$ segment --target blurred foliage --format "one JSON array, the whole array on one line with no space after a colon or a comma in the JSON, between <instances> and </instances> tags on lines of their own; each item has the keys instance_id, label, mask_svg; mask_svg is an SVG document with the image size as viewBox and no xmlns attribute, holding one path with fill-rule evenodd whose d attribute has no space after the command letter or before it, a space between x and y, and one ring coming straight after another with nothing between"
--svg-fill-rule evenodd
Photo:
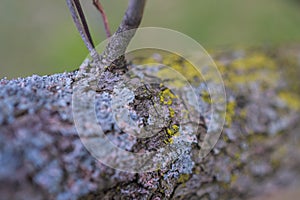
<instances>
[{"instance_id":1,"label":"blurred foliage","mask_svg":"<svg viewBox=\"0 0 300 200\"><path fill-rule=\"evenodd\" d=\"M174 29L191 36L206 48L211 49L224 48L228 46L248 47L261 45L270 46L299 43L300 39L300 2L295 0L255 0L251 1L229 0L223 1L211 0L202 1L192 0L188 1L172 0L149 0L147 6L142 26L156 26ZM9 78L34 74L48 74L73 70L77 68L88 53L76 30L67 7L65 1L44 1L32 0L20 1L0 0L0 22L1 26L0 37L0 78L5 77ZM91 0L82 1L96 43L106 38L105 37L100 16L92 5ZM126 8L127 1L102 0L105 9L109 19L112 31L116 29Z\"/></svg>"}]
</instances>

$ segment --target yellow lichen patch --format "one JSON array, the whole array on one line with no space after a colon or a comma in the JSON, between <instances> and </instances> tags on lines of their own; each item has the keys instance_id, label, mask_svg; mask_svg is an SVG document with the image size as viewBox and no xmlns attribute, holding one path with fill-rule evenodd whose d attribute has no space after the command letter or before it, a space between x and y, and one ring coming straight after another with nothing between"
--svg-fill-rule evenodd
<instances>
[{"instance_id":1,"label":"yellow lichen patch","mask_svg":"<svg viewBox=\"0 0 300 200\"><path fill-rule=\"evenodd\" d=\"M236 153L235 152L234 157L236 164L237 168L238 167L242 165L241 156L241 154L240 153Z\"/></svg>"},{"instance_id":2,"label":"yellow lichen patch","mask_svg":"<svg viewBox=\"0 0 300 200\"><path fill-rule=\"evenodd\" d=\"M179 130L179 127L178 126L174 124L173 126L172 124L172 129L176 132L180 131Z\"/></svg>"},{"instance_id":3,"label":"yellow lichen patch","mask_svg":"<svg viewBox=\"0 0 300 200\"><path fill-rule=\"evenodd\" d=\"M209 103L211 103L211 100L210 95L208 91L203 91L201 94L201 96L204 102Z\"/></svg>"},{"instance_id":4,"label":"yellow lichen patch","mask_svg":"<svg viewBox=\"0 0 300 200\"><path fill-rule=\"evenodd\" d=\"M170 53L162 52L162 58L159 62L156 60L155 64L161 64L167 67L162 67L157 73L156 75L163 80L167 80L172 83L172 86L179 88L186 86L188 82L188 84L199 84L199 82L202 78L201 75L195 66L192 64L187 60L176 54L172 53ZM136 64L152 64L150 63L154 60L150 59L145 59L145 60L138 62L133 62Z\"/></svg>"},{"instance_id":5,"label":"yellow lichen patch","mask_svg":"<svg viewBox=\"0 0 300 200\"><path fill-rule=\"evenodd\" d=\"M189 115L189 111L185 109L184 109L181 111L181 115L182 119L188 119Z\"/></svg>"},{"instance_id":6,"label":"yellow lichen patch","mask_svg":"<svg viewBox=\"0 0 300 200\"><path fill-rule=\"evenodd\" d=\"M177 72L181 74L185 79L192 83L196 81L194 80L197 79L200 75L198 71L191 63L179 56L175 54L170 54L172 55L167 56L164 58L162 63L167 66L171 67L173 69Z\"/></svg>"},{"instance_id":7,"label":"yellow lichen patch","mask_svg":"<svg viewBox=\"0 0 300 200\"><path fill-rule=\"evenodd\" d=\"M167 132L168 136L172 136L171 137L176 135L178 133L179 129L180 128L176 125L172 125L171 128L167 128Z\"/></svg>"},{"instance_id":8,"label":"yellow lichen patch","mask_svg":"<svg viewBox=\"0 0 300 200\"><path fill-rule=\"evenodd\" d=\"M226 87L230 89L237 90L242 84L243 86L248 85L248 86L252 83L259 83L262 90L264 90L267 88L272 87L276 85L279 78L278 70L276 70L277 66L274 60L266 55L261 53L250 53L245 57L241 57L227 64L223 64L219 62L217 64L218 68L222 75Z\"/></svg>"},{"instance_id":9,"label":"yellow lichen patch","mask_svg":"<svg viewBox=\"0 0 300 200\"><path fill-rule=\"evenodd\" d=\"M259 145L257 144L261 143L265 142L268 138L269 137L265 134L252 133L247 139L249 141L246 143L250 144L254 144Z\"/></svg>"},{"instance_id":10,"label":"yellow lichen patch","mask_svg":"<svg viewBox=\"0 0 300 200\"><path fill-rule=\"evenodd\" d=\"M175 112L173 108L169 107L169 114L172 119L175 115Z\"/></svg>"},{"instance_id":11,"label":"yellow lichen patch","mask_svg":"<svg viewBox=\"0 0 300 200\"><path fill-rule=\"evenodd\" d=\"M272 69L276 69L276 66L274 61L270 58L263 54L257 53L253 53L246 57L247 58L239 59L236 60L230 65L234 67L233 68L238 70L239 69L241 70L250 69L250 70L263 68Z\"/></svg>"},{"instance_id":12,"label":"yellow lichen patch","mask_svg":"<svg viewBox=\"0 0 300 200\"><path fill-rule=\"evenodd\" d=\"M172 144L174 142L173 139L174 138L167 138L169 139L165 139L164 142L166 144Z\"/></svg>"},{"instance_id":13,"label":"yellow lichen patch","mask_svg":"<svg viewBox=\"0 0 300 200\"><path fill-rule=\"evenodd\" d=\"M166 139L165 138L164 143L168 144L172 144L173 143L173 139L172 137L179 135L179 126L174 124L172 125L168 128L166 130L168 139Z\"/></svg>"},{"instance_id":14,"label":"yellow lichen patch","mask_svg":"<svg viewBox=\"0 0 300 200\"><path fill-rule=\"evenodd\" d=\"M225 134L222 134L223 141L227 143L228 142L230 141L229 137Z\"/></svg>"},{"instance_id":15,"label":"yellow lichen patch","mask_svg":"<svg viewBox=\"0 0 300 200\"><path fill-rule=\"evenodd\" d=\"M275 168L279 167L280 164L282 160L287 155L288 151L286 147L287 146L282 146L280 147L273 152L271 156L271 163L273 168Z\"/></svg>"},{"instance_id":16,"label":"yellow lichen patch","mask_svg":"<svg viewBox=\"0 0 300 200\"><path fill-rule=\"evenodd\" d=\"M183 78L179 76L179 74L174 71L171 70L167 68L162 68L157 72L156 76L164 80L168 80L166 81L174 87L177 88L181 88L185 86L186 86L187 83L185 82Z\"/></svg>"},{"instance_id":17,"label":"yellow lichen patch","mask_svg":"<svg viewBox=\"0 0 300 200\"><path fill-rule=\"evenodd\" d=\"M234 101L229 101L227 104L226 111L226 115L225 120L227 125L230 127L232 123L234 115L235 115L236 102Z\"/></svg>"},{"instance_id":18,"label":"yellow lichen patch","mask_svg":"<svg viewBox=\"0 0 300 200\"><path fill-rule=\"evenodd\" d=\"M295 110L300 110L300 100L299 95L297 95L287 91L283 91L279 92L278 96L281 100L285 102L288 107Z\"/></svg>"},{"instance_id":19,"label":"yellow lichen patch","mask_svg":"<svg viewBox=\"0 0 300 200\"><path fill-rule=\"evenodd\" d=\"M228 190L230 185L228 184L230 183L220 182L219 185L221 187L224 189Z\"/></svg>"},{"instance_id":20,"label":"yellow lichen patch","mask_svg":"<svg viewBox=\"0 0 300 200\"><path fill-rule=\"evenodd\" d=\"M171 129L167 129L167 131L168 135L172 136L173 132Z\"/></svg>"},{"instance_id":21,"label":"yellow lichen patch","mask_svg":"<svg viewBox=\"0 0 300 200\"><path fill-rule=\"evenodd\" d=\"M184 183L188 181L190 177L190 175L188 174L181 174L178 179L177 182L180 183Z\"/></svg>"},{"instance_id":22,"label":"yellow lichen patch","mask_svg":"<svg viewBox=\"0 0 300 200\"><path fill-rule=\"evenodd\" d=\"M241 119L246 119L247 115L247 109L243 108L245 109L241 109L239 113L239 117L243 118Z\"/></svg>"},{"instance_id":23,"label":"yellow lichen patch","mask_svg":"<svg viewBox=\"0 0 300 200\"><path fill-rule=\"evenodd\" d=\"M163 91L159 93L159 96L160 102L166 105L171 105L173 103L173 99L178 98L169 90L171 89L167 89L163 90Z\"/></svg>"},{"instance_id":24,"label":"yellow lichen patch","mask_svg":"<svg viewBox=\"0 0 300 200\"><path fill-rule=\"evenodd\" d=\"M231 184L233 184L237 181L238 177L238 175L234 174L231 176L231 181L230 179Z\"/></svg>"}]
</instances>

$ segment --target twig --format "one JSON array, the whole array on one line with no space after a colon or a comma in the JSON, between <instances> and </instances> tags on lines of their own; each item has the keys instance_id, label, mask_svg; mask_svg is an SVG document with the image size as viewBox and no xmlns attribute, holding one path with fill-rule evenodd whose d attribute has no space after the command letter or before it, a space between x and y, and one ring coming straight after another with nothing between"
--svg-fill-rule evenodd
<instances>
[{"instance_id":1,"label":"twig","mask_svg":"<svg viewBox=\"0 0 300 200\"><path fill-rule=\"evenodd\" d=\"M86 19L84 14L80 3L79 0L74 0L74 3L78 12L80 18L82 23L82 25L87 36L89 40L89 41L93 47L94 49L94 44L89 30Z\"/></svg>"},{"instance_id":2,"label":"twig","mask_svg":"<svg viewBox=\"0 0 300 200\"><path fill-rule=\"evenodd\" d=\"M100 59L98 54L95 49L85 17L79 1L80 0L66 0L69 8L72 15L73 20L81 36L93 59L98 63L98 67L103 71L104 66L116 66L120 68L126 67L126 61L124 56L126 49L130 42L136 31L135 29L139 27L143 14L146 0L129 0L129 4L122 21L119 27L114 35L110 40L107 46ZM107 36L110 36L110 33L107 18L105 14L102 6L98 0L93 0L94 4L100 12L102 16Z\"/></svg>"},{"instance_id":3,"label":"twig","mask_svg":"<svg viewBox=\"0 0 300 200\"><path fill-rule=\"evenodd\" d=\"M72 16L74 22L81 36L81 37L85 44L91 55L94 60L99 60L99 56L97 52L95 50L91 35L85 18L82 8L80 4L79 0L66 0L68 6Z\"/></svg>"},{"instance_id":4,"label":"twig","mask_svg":"<svg viewBox=\"0 0 300 200\"><path fill-rule=\"evenodd\" d=\"M108 39L111 35L111 34L108 21L107 17L101 4L99 1L100 0L93 0L93 3L94 5L101 14L102 18L102 19L106 33Z\"/></svg>"},{"instance_id":5,"label":"twig","mask_svg":"<svg viewBox=\"0 0 300 200\"><path fill-rule=\"evenodd\" d=\"M133 29L138 28L141 22L143 15L146 0L129 0L129 2L128 7L121 23L117 31L117 33Z\"/></svg>"}]
</instances>

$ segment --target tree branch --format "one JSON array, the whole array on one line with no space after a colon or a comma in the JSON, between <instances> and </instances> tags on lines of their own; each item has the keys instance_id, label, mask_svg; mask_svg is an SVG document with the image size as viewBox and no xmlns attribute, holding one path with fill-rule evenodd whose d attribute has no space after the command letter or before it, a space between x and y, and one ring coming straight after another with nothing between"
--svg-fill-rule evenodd
<instances>
[{"instance_id":1,"label":"tree branch","mask_svg":"<svg viewBox=\"0 0 300 200\"><path fill-rule=\"evenodd\" d=\"M91 37L83 11L80 4L79 0L66 0L69 8L72 15L73 20L78 30L96 65L100 70L104 70L108 65L111 72L114 68L122 69L126 69L126 61L124 56L126 49L135 33L141 22L145 6L146 0L129 0L129 4L122 21L120 25L115 34L111 37L109 42L107 46L100 59L98 54L96 51ZM93 0L93 3L100 12L102 16L103 21L107 36L109 37L111 35L109 30L107 18L101 5L99 0Z\"/></svg>"},{"instance_id":2,"label":"tree branch","mask_svg":"<svg viewBox=\"0 0 300 200\"><path fill-rule=\"evenodd\" d=\"M111 38L105 50L101 56L101 63L105 66L109 66L109 71L114 71L114 69L120 69L124 70L126 67L126 61L124 55L127 48L136 31L135 29L139 27L143 16L145 4L146 4L146 0L130 0L126 11L124 15L123 19L116 32Z\"/></svg>"},{"instance_id":3,"label":"tree branch","mask_svg":"<svg viewBox=\"0 0 300 200\"><path fill-rule=\"evenodd\" d=\"M83 144L76 130L73 113L72 96L76 86L77 72L73 72L40 77L35 75L29 77L12 80L0 79L0 199L58 199L62 200L115 199L227 199L242 200L268 192L279 191L287 187L300 188L300 160L299 113L292 107L279 101L279 96L283 91L291 95L288 83L293 84L290 76L285 75L273 83L267 83L258 78L256 87L252 87L247 83L234 82L230 84L232 88L227 88L228 96L237 104L232 109L232 126L224 128L222 137L209 155L203 159L199 158L199 147L197 143L201 142L206 133L203 125L199 124L199 129L194 132L196 143L188 148L182 157L156 171L145 173L130 173L113 169L105 166L92 156ZM114 93L99 92L94 101L98 124L87 124L87 134L96 125L102 126L109 140L130 152L136 152L140 149L146 152L159 147L163 148L159 142L163 142L160 137L150 138L148 142L135 141L123 136L128 133L122 130L114 119L111 106ZM254 56L246 51L244 56L232 57L235 52L228 51L215 56L220 63L226 58L224 77L234 76L236 72L232 65L237 61ZM137 113L144 111L147 115L149 106L145 106L153 100L143 99L145 87L134 91L134 109ZM264 69L266 76L273 77L279 69L283 59L293 59L297 57L286 57L276 52L274 61L277 68ZM108 76L99 82L106 88L113 87L116 79ZM190 88L183 88L179 94L178 100L190 99ZM249 71L259 73L261 69L253 67L238 74L247 79ZM141 69L132 70L134 77L138 78ZM162 70L158 65L152 65L151 70ZM181 129L189 131L185 122ZM144 68L145 77L149 75L148 69ZM199 105L205 107L205 101L199 101ZM179 60L173 59L174 63L181 64ZM174 109L182 109L179 103ZM145 117L138 114L139 120ZM283 49L274 51L283 53ZM199 81L199 87L205 82ZM268 55L268 51L260 56ZM295 101L299 100L296 95Z\"/></svg>"},{"instance_id":4,"label":"tree branch","mask_svg":"<svg viewBox=\"0 0 300 200\"><path fill-rule=\"evenodd\" d=\"M117 31L117 33L133 29L138 28L141 22L143 15L146 0L130 0L128 6L128 7L121 23Z\"/></svg>"}]
</instances>

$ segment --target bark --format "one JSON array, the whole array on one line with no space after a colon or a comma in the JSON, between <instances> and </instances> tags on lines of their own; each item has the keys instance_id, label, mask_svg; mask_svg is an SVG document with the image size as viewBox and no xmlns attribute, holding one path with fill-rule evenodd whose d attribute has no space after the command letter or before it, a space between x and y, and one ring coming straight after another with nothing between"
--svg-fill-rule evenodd
<instances>
[{"instance_id":1,"label":"bark","mask_svg":"<svg viewBox=\"0 0 300 200\"><path fill-rule=\"evenodd\" d=\"M281 91L286 91L289 87L284 76L268 85L256 79L255 83L264 85L264 91L248 82L243 85L239 84L238 91L228 83L227 92L229 102L234 102L236 106L228 111L228 121L233 120L223 131L222 136L211 153L203 159L196 156L200 148L198 144L206 134L205 114L199 124L197 138L181 157L156 171L144 173L131 173L115 170L100 163L86 150L79 137L76 130L72 113L72 96L75 84L88 74L92 68L86 67L86 71L66 73L40 77L35 75L30 77L13 80L0 79L0 146L1 150L0 159L0 191L2 199L159 199L246 199L293 186L299 187L300 145L299 130L299 115L297 110L289 104L285 104L278 98ZM124 76L105 71L96 83L97 87L96 106L97 117L107 136L111 137L116 144L129 151L136 152L143 150L152 150L166 144L162 141L170 138L163 130L171 124L177 124L177 114L181 111L175 99L171 106L175 111L175 117L171 118L157 130L157 136L142 140L133 140L125 135L109 116L109 111L104 109L102 105L108 105L116 83L124 82ZM149 95L159 104L157 97L166 89L159 85L145 85L133 92L134 99L129 106L136 111L138 118L144 119L148 116L155 115L149 109L153 102L149 100ZM225 66L229 66L237 60L235 52L219 54L216 59ZM234 69L226 68L225 76L234 73ZM182 89L181 98L188 98L186 91ZM274 70L270 70L268 76L272 77ZM139 67L131 66L138 71ZM166 105L161 105L163 111ZM147 75L147 69L143 72ZM129 93L124 96L128 97Z\"/></svg>"}]
</instances>

